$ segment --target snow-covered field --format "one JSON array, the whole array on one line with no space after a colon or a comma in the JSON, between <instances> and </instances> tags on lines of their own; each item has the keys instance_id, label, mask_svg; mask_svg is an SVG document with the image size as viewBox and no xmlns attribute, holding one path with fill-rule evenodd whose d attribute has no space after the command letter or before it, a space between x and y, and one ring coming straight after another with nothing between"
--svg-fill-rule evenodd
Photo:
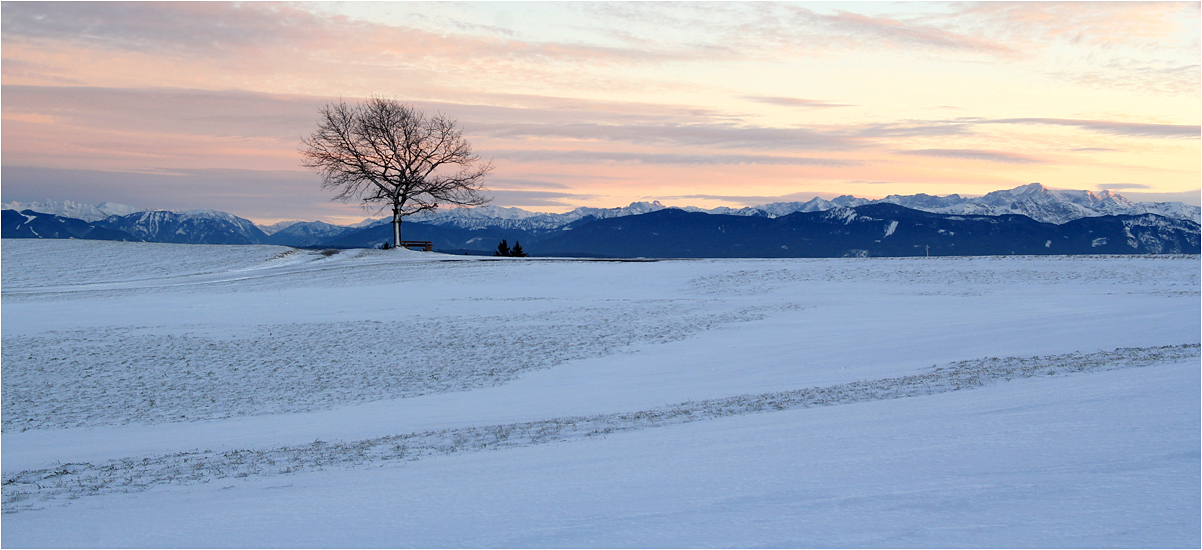
<instances>
[{"instance_id":1,"label":"snow-covered field","mask_svg":"<svg viewBox=\"0 0 1202 550\"><path fill-rule=\"evenodd\" d=\"M2 546L242 547L419 547L990 546L1196 547L1200 546L1200 265L1198 257L1056 257L678 261L634 262L471 258L405 251L299 251L282 247L178 245L92 241L6 240L2 241Z\"/></svg>"}]
</instances>

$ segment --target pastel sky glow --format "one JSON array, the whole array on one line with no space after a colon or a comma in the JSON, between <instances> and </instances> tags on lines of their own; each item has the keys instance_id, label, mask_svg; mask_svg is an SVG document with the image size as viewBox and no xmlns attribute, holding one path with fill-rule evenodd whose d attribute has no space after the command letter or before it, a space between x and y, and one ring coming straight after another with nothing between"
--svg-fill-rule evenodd
<instances>
[{"instance_id":1,"label":"pastel sky glow","mask_svg":"<svg viewBox=\"0 0 1202 550\"><path fill-rule=\"evenodd\" d=\"M739 206L849 194L874 199L890 194L979 194L1033 182L1064 189L1112 190L1133 199L1202 202L1200 3L1184 3L479 3L106 3L3 2L2 7L2 201L65 200L118 202L148 208L215 208L265 223L288 219L354 222L370 214L358 206L330 202L316 175L300 167L299 141L316 127L318 109L327 102L381 95L456 118L477 152L497 166L486 182L496 205L559 212L579 206L613 207L644 199L706 207Z\"/></svg>"}]
</instances>

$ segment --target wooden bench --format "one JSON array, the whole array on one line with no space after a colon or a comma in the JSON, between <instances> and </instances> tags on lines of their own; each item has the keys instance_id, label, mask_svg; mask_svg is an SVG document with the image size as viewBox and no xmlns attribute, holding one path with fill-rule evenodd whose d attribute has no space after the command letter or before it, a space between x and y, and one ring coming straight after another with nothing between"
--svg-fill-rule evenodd
<instances>
[{"instance_id":1,"label":"wooden bench","mask_svg":"<svg viewBox=\"0 0 1202 550\"><path fill-rule=\"evenodd\" d=\"M401 246L408 249L413 249L418 248L424 251L432 251L432 241L401 241Z\"/></svg>"}]
</instances>

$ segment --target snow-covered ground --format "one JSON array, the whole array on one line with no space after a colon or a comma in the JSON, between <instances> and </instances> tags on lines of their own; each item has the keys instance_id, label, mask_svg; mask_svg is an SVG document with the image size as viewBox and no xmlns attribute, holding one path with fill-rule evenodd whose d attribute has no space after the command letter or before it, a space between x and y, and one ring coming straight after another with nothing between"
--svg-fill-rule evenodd
<instances>
[{"instance_id":1,"label":"snow-covered ground","mask_svg":"<svg viewBox=\"0 0 1202 550\"><path fill-rule=\"evenodd\" d=\"M1198 257L1057 257L663 261L641 262L468 258L402 250L300 251L282 247L178 245L92 241L6 240L2 241L2 546L516 547L843 546L1200 546L1200 266Z\"/></svg>"}]
</instances>

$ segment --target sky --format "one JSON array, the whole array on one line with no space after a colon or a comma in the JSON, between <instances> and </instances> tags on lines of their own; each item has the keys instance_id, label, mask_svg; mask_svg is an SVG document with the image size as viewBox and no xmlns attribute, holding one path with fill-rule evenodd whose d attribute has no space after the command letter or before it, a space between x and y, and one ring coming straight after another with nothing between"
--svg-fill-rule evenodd
<instances>
[{"instance_id":1,"label":"sky","mask_svg":"<svg viewBox=\"0 0 1202 550\"><path fill-rule=\"evenodd\" d=\"M2 2L0 75L0 194L3 201L66 200L166 209L213 208L264 223L296 219L350 224L376 212L333 201L317 175L301 166L301 139L316 130L319 109L328 103L382 96L455 119L476 152L496 167L484 182L493 204L547 212L657 200L674 206L735 207L848 194L868 198L915 193L977 195L1038 181L1054 189L1112 190L1133 200L1202 202L1202 46L1199 3L936 3L548 2L526 3L214 3Z\"/></svg>"}]
</instances>

